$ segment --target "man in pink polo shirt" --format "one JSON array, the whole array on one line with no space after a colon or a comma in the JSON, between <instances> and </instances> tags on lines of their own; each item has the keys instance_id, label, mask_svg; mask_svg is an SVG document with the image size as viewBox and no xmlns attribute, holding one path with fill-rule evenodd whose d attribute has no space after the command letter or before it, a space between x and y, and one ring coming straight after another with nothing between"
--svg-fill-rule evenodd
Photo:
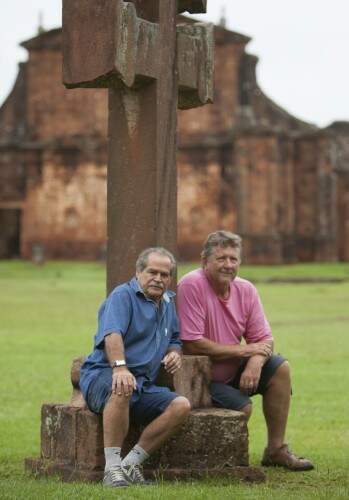
<instances>
[{"instance_id":1,"label":"man in pink polo shirt","mask_svg":"<svg viewBox=\"0 0 349 500\"><path fill-rule=\"evenodd\" d=\"M218 231L208 236L201 255L203 267L185 275L178 284L178 310L180 321L181 336L186 353L196 355L208 355L212 362L212 372L211 395L214 406L242 411L249 418L252 411L251 395L261 394L263 398L263 408L268 434L268 440L262 460L263 466L282 466L290 470L301 471L314 469L311 462L292 453L284 441L291 394L291 385L289 364L283 356L273 354L273 337L257 291L253 284L237 276L241 261L241 237L227 231ZM241 343L243 337L245 342Z\"/></svg>"}]
</instances>

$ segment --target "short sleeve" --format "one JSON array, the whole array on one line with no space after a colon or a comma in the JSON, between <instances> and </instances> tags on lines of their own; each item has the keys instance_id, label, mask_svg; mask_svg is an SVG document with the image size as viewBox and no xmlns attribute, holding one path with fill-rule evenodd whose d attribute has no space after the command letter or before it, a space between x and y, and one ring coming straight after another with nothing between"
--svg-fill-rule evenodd
<instances>
[{"instance_id":1,"label":"short sleeve","mask_svg":"<svg viewBox=\"0 0 349 500\"><path fill-rule=\"evenodd\" d=\"M257 289L252 285L249 291L250 295L250 305L246 327L246 330L244 334L244 337L247 343L255 343L264 341L269 340L273 340L271 329L267 319L264 312L263 306L260 299Z\"/></svg>"},{"instance_id":2,"label":"short sleeve","mask_svg":"<svg viewBox=\"0 0 349 500\"><path fill-rule=\"evenodd\" d=\"M172 323L171 328L172 333L169 345L169 348L174 348L180 350L182 346L182 343L179 336L179 324L177 315L175 309L174 305L172 305L174 310L173 311Z\"/></svg>"},{"instance_id":3,"label":"short sleeve","mask_svg":"<svg viewBox=\"0 0 349 500\"><path fill-rule=\"evenodd\" d=\"M102 305L99 311L98 318L98 331L95 340L95 348L102 348L104 345L104 337L112 333L118 333L124 336L128 329L131 320L132 312L132 308L131 299L128 293L124 291L112 292L107 299Z\"/></svg>"},{"instance_id":4,"label":"short sleeve","mask_svg":"<svg viewBox=\"0 0 349 500\"><path fill-rule=\"evenodd\" d=\"M180 339L190 341L199 340L204 336L205 330L205 318L206 316L204 307L202 302L203 298L199 288L196 284L188 283L180 283L178 287L177 296L178 311L180 324Z\"/></svg>"}]
</instances>

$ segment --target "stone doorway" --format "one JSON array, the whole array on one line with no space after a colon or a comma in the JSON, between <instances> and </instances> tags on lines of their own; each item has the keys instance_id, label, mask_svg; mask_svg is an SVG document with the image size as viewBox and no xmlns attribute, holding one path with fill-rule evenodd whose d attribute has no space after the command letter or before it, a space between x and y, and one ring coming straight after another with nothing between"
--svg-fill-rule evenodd
<instances>
[{"instance_id":1,"label":"stone doorway","mask_svg":"<svg viewBox=\"0 0 349 500\"><path fill-rule=\"evenodd\" d=\"M15 258L20 258L20 231L22 210L17 208L0 208L0 259Z\"/></svg>"}]
</instances>

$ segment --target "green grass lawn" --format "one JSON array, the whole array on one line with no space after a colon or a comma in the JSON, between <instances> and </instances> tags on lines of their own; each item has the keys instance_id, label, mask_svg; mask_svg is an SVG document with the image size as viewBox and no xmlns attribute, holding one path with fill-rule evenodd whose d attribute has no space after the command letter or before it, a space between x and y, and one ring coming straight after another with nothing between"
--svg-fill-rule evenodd
<instances>
[{"instance_id":1,"label":"green grass lawn","mask_svg":"<svg viewBox=\"0 0 349 500\"><path fill-rule=\"evenodd\" d=\"M39 456L40 409L42 402L67 402L71 392L69 375L72 358L91 351L97 308L105 293L105 272L101 263L49 263L42 267L22 262L0 261L0 341L1 365L0 392L1 396L0 419L0 499L58 498L101 499L115 498L140 499L224 499L349 498L349 400L348 396L349 372L347 367L349 350L349 264L324 264L265 267L246 267L241 269L241 275L260 282L258 286L273 329L277 351L283 353L290 361L293 373L293 394L287 439L295 451L312 459L316 465L316 470L306 473L292 473L279 470L267 470L267 484L250 486L227 480L206 481L187 483L165 483L142 489L133 487L124 492L106 491L99 485L63 484L55 479L35 479L23 472L23 459L28 456ZM265 432L259 399L255 399L255 411L250 423L250 464L258 465L265 441ZM345 281L334 283L311 283L301 284L263 283L271 277L288 279L295 276L312 279L334 277ZM189 270L190 266L180 266L179 275Z\"/></svg>"}]
</instances>

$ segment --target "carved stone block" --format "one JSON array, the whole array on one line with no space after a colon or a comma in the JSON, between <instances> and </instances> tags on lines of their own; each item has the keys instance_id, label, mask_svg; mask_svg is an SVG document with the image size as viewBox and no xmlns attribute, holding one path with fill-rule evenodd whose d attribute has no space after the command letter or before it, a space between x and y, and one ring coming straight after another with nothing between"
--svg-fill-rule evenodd
<instances>
[{"instance_id":1,"label":"carved stone block","mask_svg":"<svg viewBox=\"0 0 349 500\"><path fill-rule=\"evenodd\" d=\"M164 474L164 477L190 477L190 471L199 476L205 473L219 474L223 472L230 474L235 467L248 466L248 434L246 420L243 413L211 408L192 411L187 420L173 437L168 440L146 463L147 475L154 474L156 470ZM45 404L42 409L42 441L41 460L26 459L26 469L47 475L58 474L65 480L75 480L94 481L102 478L104 465L103 434L102 418L85 409L58 404ZM140 430L132 428L124 448L124 453L137 442Z\"/></svg>"},{"instance_id":2,"label":"carved stone block","mask_svg":"<svg viewBox=\"0 0 349 500\"><path fill-rule=\"evenodd\" d=\"M246 418L242 413L223 409L211 408L191 411L188 418L175 435L166 442L157 453L150 458L147 467L167 469L189 469L204 470L221 469L226 467L243 466L248 466L248 434Z\"/></svg>"},{"instance_id":3,"label":"carved stone block","mask_svg":"<svg viewBox=\"0 0 349 500\"><path fill-rule=\"evenodd\" d=\"M43 404L41 414L41 456L48 459L71 464L75 463L76 422L78 409L70 406L59 404Z\"/></svg>"},{"instance_id":4,"label":"carved stone block","mask_svg":"<svg viewBox=\"0 0 349 500\"><path fill-rule=\"evenodd\" d=\"M186 397L191 403L192 409L199 408L204 408L212 406L211 398L209 390L209 386L211 378L211 362L207 356L192 356L184 355L182 361L182 367L173 375L168 374L162 367L160 371L156 383L161 386L166 386L180 395Z\"/></svg>"},{"instance_id":5,"label":"carved stone block","mask_svg":"<svg viewBox=\"0 0 349 500\"><path fill-rule=\"evenodd\" d=\"M76 430L75 434L76 438L76 466L82 469L97 470L103 469L105 464L104 454L103 429L102 416L99 416L87 410L77 412Z\"/></svg>"}]
</instances>

